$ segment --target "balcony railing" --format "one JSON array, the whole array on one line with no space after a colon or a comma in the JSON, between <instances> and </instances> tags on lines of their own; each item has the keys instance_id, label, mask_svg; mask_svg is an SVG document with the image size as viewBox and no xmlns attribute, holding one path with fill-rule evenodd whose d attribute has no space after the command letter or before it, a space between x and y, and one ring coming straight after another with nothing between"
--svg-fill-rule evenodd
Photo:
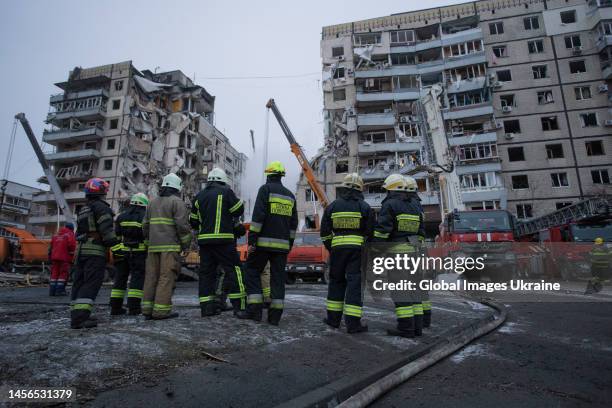
<instances>
[{"instance_id":1,"label":"balcony railing","mask_svg":"<svg viewBox=\"0 0 612 408\"><path fill-rule=\"evenodd\" d=\"M94 126L96 127L89 127L75 130L63 128L54 130L45 130L43 134L43 142L54 145L53 144L67 141L78 142L98 140L102 138L104 130L100 127Z\"/></svg>"},{"instance_id":2,"label":"balcony railing","mask_svg":"<svg viewBox=\"0 0 612 408\"><path fill-rule=\"evenodd\" d=\"M45 154L46 159L51 162L56 161L69 161L80 160L95 159L99 159L101 155L99 151L95 149L89 148L87 149L73 150L69 151L65 151L53 153L49 153Z\"/></svg>"}]
</instances>

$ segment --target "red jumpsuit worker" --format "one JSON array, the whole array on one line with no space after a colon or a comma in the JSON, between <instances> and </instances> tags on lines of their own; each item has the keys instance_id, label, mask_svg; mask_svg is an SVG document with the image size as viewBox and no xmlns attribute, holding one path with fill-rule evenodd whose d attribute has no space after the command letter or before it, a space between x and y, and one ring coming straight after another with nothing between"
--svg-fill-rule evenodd
<instances>
[{"instance_id":1,"label":"red jumpsuit worker","mask_svg":"<svg viewBox=\"0 0 612 408\"><path fill-rule=\"evenodd\" d=\"M66 296L65 286L68 279L71 265L73 261L74 254L76 247L76 241L74 233L74 225L67 222L51 240L50 257L51 264L50 285L49 296Z\"/></svg>"}]
</instances>

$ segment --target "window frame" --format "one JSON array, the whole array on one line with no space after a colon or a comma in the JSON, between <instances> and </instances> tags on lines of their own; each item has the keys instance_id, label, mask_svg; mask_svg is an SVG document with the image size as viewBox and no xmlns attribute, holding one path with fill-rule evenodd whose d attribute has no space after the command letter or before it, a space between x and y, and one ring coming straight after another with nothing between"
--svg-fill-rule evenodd
<instances>
[{"instance_id":1,"label":"window frame","mask_svg":"<svg viewBox=\"0 0 612 408\"><path fill-rule=\"evenodd\" d=\"M528 175L526 174L517 174L515 175L511 175L511 180L512 190L526 190L530 188L529 183ZM515 187L515 181L513 180L517 177L525 177L526 185L525 187Z\"/></svg>"},{"instance_id":2,"label":"window frame","mask_svg":"<svg viewBox=\"0 0 612 408\"><path fill-rule=\"evenodd\" d=\"M592 183L595 184L607 185L611 184L610 181L610 177L609 172L607 168L603 168L601 169L592 169L591 171ZM595 181L595 177L596 173L598 175L599 181Z\"/></svg>"},{"instance_id":3,"label":"window frame","mask_svg":"<svg viewBox=\"0 0 612 408\"><path fill-rule=\"evenodd\" d=\"M526 30L535 30L540 28L538 15L534 16L530 16L523 18L524 28ZM535 27L533 23L533 22L535 21Z\"/></svg>"},{"instance_id":4,"label":"window frame","mask_svg":"<svg viewBox=\"0 0 612 408\"><path fill-rule=\"evenodd\" d=\"M573 24L577 22L577 14L575 9L570 10L560 11L560 18L561 24ZM567 16L571 16L571 21L564 21L564 16L569 17Z\"/></svg>"},{"instance_id":5,"label":"window frame","mask_svg":"<svg viewBox=\"0 0 612 408\"><path fill-rule=\"evenodd\" d=\"M552 188L568 188L570 187L567 172L561 172L555 173L557 172L553 173L550 173L552 185Z\"/></svg>"},{"instance_id":6,"label":"window frame","mask_svg":"<svg viewBox=\"0 0 612 408\"><path fill-rule=\"evenodd\" d=\"M495 21L497 22L493 22L489 23L489 34L492 35L499 35L504 34L504 26L503 21ZM495 28L495 30L492 29Z\"/></svg>"},{"instance_id":7,"label":"window frame","mask_svg":"<svg viewBox=\"0 0 612 408\"><path fill-rule=\"evenodd\" d=\"M528 49L528 53L531 54L537 54L544 53L544 47L543 40L541 39L537 39L535 40L527 41ZM532 45L534 45L535 49L533 51L532 49Z\"/></svg>"}]
</instances>

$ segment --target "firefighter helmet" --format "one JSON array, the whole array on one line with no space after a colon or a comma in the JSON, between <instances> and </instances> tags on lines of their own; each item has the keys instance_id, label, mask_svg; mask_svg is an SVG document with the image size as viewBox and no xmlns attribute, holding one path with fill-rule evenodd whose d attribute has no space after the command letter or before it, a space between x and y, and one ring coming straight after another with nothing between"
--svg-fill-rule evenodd
<instances>
[{"instance_id":1,"label":"firefighter helmet","mask_svg":"<svg viewBox=\"0 0 612 408\"><path fill-rule=\"evenodd\" d=\"M361 177L356 173L349 173L349 174L345 176L341 185L343 187L353 189L360 191L363 191L363 187L364 185L362 177Z\"/></svg>"},{"instance_id":2,"label":"firefighter helmet","mask_svg":"<svg viewBox=\"0 0 612 408\"><path fill-rule=\"evenodd\" d=\"M382 186L385 190L390 191L405 191L406 182L403 176L399 174L390 174L385 180Z\"/></svg>"},{"instance_id":3,"label":"firefighter helmet","mask_svg":"<svg viewBox=\"0 0 612 408\"><path fill-rule=\"evenodd\" d=\"M418 186L416 181L413 177L409 176L403 176L403 177L405 181L405 191L412 192L417 192L418 190Z\"/></svg>"},{"instance_id":4,"label":"firefighter helmet","mask_svg":"<svg viewBox=\"0 0 612 408\"><path fill-rule=\"evenodd\" d=\"M170 173L164 177L162 183L162 187L168 187L173 188L179 191L182 189L182 180L177 175L173 173Z\"/></svg>"},{"instance_id":5,"label":"firefighter helmet","mask_svg":"<svg viewBox=\"0 0 612 408\"><path fill-rule=\"evenodd\" d=\"M214 168L208 173L207 180L207 181L212 182L210 181L220 182L225 184L229 184L229 179L225 171L219 168Z\"/></svg>"},{"instance_id":6,"label":"firefighter helmet","mask_svg":"<svg viewBox=\"0 0 612 408\"><path fill-rule=\"evenodd\" d=\"M106 195L108 191L110 186L108 182L100 178L91 178L85 183L84 191L86 195Z\"/></svg>"},{"instance_id":7,"label":"firefighter helmet","mask_svg":"<svg viewBox=\"0 0 612 408\"><path fill-rule=\"evenodd\" d=\"M266 176L273 175L277 175L284 176L285 174L285 168L283 164L279 161L272 161L267 165L265 170L264 172Z\"/></svg>"},{"instance_id":8,"label":"firefighter helmet","mask_svg":"<svg viewBox=\"0 0 612 408\"><path fill-rule=\"evenodd\" d=\"M595 237L594 243L597 245L602 245L604 241L602 237L597 237L596 239Z\"/></svg>"},{"instance_id":9,"label":"firefighter helmet","mask_svg":"<svg viewBox=\"0 0 612 408\"><path fill-rule=\"evenodd\" d=\"M141 193L137 193L133 195L132 196L130 200L130 205L134 205L138 206L147 207L149 203L148 197L145 194Z\"/></svg>"}]
</instances>

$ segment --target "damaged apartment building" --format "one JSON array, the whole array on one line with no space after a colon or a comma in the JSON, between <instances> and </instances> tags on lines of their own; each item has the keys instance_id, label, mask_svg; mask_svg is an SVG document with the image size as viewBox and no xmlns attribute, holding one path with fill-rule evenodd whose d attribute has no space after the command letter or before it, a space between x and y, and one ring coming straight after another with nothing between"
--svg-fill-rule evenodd
<instances>
[{"instance_id":1,"label":"damaged apartment building","mask_svg":"<svg viewBox=\"0 0 612 408\"><path fill-rule=\"evenodd\" d=\"M347 172L359 172L366 182L365 197L372 206L379 207L384 195L381 185L385 177L394 172L413 175L417 180L420 196L432 228L440 219L440 214L453 208L478 209L506 208L520 219L535 217L594 195L611 193L612 149L609 83L612 78L612 8L608 0L484 0L323 27L321 44L323 75L325 144L312 162L331 200L335 197L335 189ZM318 210L307 184L302 179L299 184L298 203L301 220L307 224ZM440 171L436 164L442 165L448 172ZM441 172L424 171L433 168Z\"/></svg>"},{"instance_id":2,"label":"damaged apartment building","mask_svg":"<svg viewBox=\"0 0 612 408\"><path fill-rule=\"evenodd\" d=\"M139 71L129 61L84 69L78 67L69 72L68 81L54 84L64 92L50 96L50 110L46 119L48 126L43 135L43 142L53 147L53 151L46 154L46 159L51 165L72 211L77 213L84 200L83 186L86 180L94 176L103 178L111 184L107 199L115 211L127 202L132 194L141 191L152 197L157 194L161 178L169 172L177 173L183 180L183 197L187 202L201 189L208 172L214 167L224 168L231 180L232 187L239 195L246 156L232 147L227 137L214 126L214 97L179 70L158 73L147 70ZM55 200L51 191L34 195L33 201L46 205L46 213L31 219L29 223L46 226L46 236L54 232L58 218Z\"/></svg>"}]
</instances>

